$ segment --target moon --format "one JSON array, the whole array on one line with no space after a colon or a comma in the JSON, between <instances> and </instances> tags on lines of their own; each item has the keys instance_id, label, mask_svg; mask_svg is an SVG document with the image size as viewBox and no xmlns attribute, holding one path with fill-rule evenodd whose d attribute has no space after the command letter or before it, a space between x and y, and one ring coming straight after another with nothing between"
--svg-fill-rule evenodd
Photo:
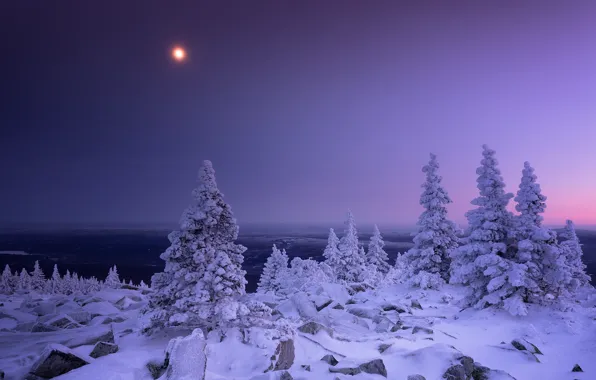
<instances>
[{"instance_id":1,"label":"moon","mask_svg":"<svg viewBox=\"0 0 596 380\"><path fill-rule=\"evenodd\" d=\"M171 54L172 58L177 62L183 62L186 60L187 56L185 49L179 46L177 46L172 49Z\"/></svg>"}]
</instances>

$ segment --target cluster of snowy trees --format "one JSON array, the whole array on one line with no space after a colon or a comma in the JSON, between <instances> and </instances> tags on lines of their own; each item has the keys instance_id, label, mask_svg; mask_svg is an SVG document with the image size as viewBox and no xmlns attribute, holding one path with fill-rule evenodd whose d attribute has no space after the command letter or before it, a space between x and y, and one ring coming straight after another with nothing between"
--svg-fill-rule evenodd
<instances>
[{"instance_id":1,"label":"cluster of snowy trees","mask_svg":"<svg viewBox=\"0 0 596 380\"><path fill-rule=\"evenodd\" d=\"M469 226L464 234L448 219L446 205L453 202L441 184L442 178L438 174L439 165L436 156L431 154L429 163L422 168L426 178L420 200L424 210L419 218L413 240L414 246L403 255L398 255L394 267L390 266L382 237L376 225L366 251L359 241L353 214L349 212L343 237L339 240L334 230L330 230L327 246L323 253L324 260L321 264L311 260L293 259L288 268L288 255L274 246L273 252L267 261L259 283L258 292L282 294L295 291L308 282L327 281L343 283L366 282L372 286L393 281L404 282L411 286L426 289L440 289L445 283L462 284L468 289L470 295L462 302L467 306L482 308L494 305L505 309L515 315L526 315L529 303L544 304L571 301L575 298L577 290L588 283L590 279L581 260L582 250L572 222L568 220L562 235L542 226L546 198L542 193L533 169L527 161L524 165L521 182L515 199L518 215L509 212L507 206L513 195L504 192L505 185L498 169L494 151L484 145L481 166L477 169L479 196L471 202L476 208L466 214ZM304 275L302 267L309 261L308 272Z\"/></svg>"},{"instance_id":2,"label":"cluster of snowy trees","mask_svg":"<svg viewBox=\"0 0 596 380\"><path fill-rule=\"evenodd\" d=\"M24 267L20 272L12 272L8 264L5 267L0 277L0 294L13 294L19 292L26 292L33 291L42 294L62 294L67 295L80 293L85 294L89 294L100 290L105 287L112 288L119 288L123 285L127 285L139 288L149 288L144 282L136 286L129 282L120 281L116 266L110 268L109 273L105 281L99 281L96 277L84 278L79 276L76 272L72 273L68 270L62 277L55 263L51 277L47 278L41 268L38 261L35 261L33 272L29 273Z\"/></svg>"}]
</instances>

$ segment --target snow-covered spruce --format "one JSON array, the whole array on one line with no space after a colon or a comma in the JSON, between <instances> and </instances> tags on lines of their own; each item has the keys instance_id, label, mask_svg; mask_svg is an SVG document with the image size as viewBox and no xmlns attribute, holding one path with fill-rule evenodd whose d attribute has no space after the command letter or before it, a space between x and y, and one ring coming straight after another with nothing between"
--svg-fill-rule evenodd
<instances>
[{"instance_id":1,"label":"snow-covered spruce","mask_svg":"<svg viewBox=\"0 0 596 380\"><path fill-rule=\"evenodd\" d=\"M359 247L359 242L353 214L349 211L347 215L346 228L344 236L340 240L338 247L339 251L339 256L338 263L335 269L338 280L348 282L359 282L363 280L366 270L365 258Z\"/></svg>"},{"instance_id":2,"label":"snow-covered spruce","mask_svg":"<svg viewBox=\"0 0 596 380\"><path fill-rule=\"evenodd\" d=\"M337 273L341 266L340 258L341 254L339 250L339 243L340 241L335 232L333 228L330 228L327 245L323 253L323 256L327 265L328 265L332 272L332 276L334 280L337 280Z\"/></svg>"},{"instance_id":3,"label":"snow-covered spruce","mask_svg":"<svg viewBox=\"0 0 596 380\"><path fill-rule=\"evenodd\" d=\"M507 205L513 194L504 192L505 185L495 158L495 151L484 145L481 166L475 171L478 175L477 186L481 195L471 202L476 208L466 213L469 225L466 239L464 244L451 252L452 263L451 268L451 282L462 284L467 288L469 294L464 301L466 305L482 308L494 305L501 306L514 315L523 315L528 313L524 300L524 294L517 289L525 284L527 267L523 264L519 264L510 259L513 255L509 242L509 232L512 227L512 215L507 209Z\"/></svg>"},{"instance_id":4,"label":"snow-covered spruce","mask_svg":"<svg viewBox=\"0 0 596 380\"><path fill-rule=\"evenodd\" d=\"M121 280L120 280L116 265L113 266L113 267L109 269L108 275L105 280L105 286L107 287L116 289L121 287Z\"/></svg>"},{"instance_id":5,"label":"snow-covered spruce","mask_svg":"<svg viewBox=\"0 0 596 380\"><path fill-rule=\"evenodd\" d=\"M384 249L385 244L383 240L382 236L377 225L374 225L373 234L370 239L367 252L366 257L367 264L375 267L381 274L386 275L389 271L391 267L388 261L388 256Z\"/></svg>"},{"instance_id":6,"label":"snow-covered spruce","mask_svg":"<svg viewBox=\"0 0 596 380\"><path fill-rule=\"evenodd\" d=\"M34 269L31 273L30 284L30 290L38 292L44 292L45 288L46 281L45 276L39 265L39 261L36 260L34 264Z\"/></svg>"},{"instance_id":7,"label":"snow-covered spruce","mask_svg":"<svg viewBox=\"0 0 596 380\"><path fill-rule=\"evenodd\" d=\"M405 264L408 269L408 283L412 286L420 287L424 289L436 289L449 280L450 274L450 252L458 247L458 227L448 219L446 205L453 202L441 184L442 178L437 172L439 165L435 154L431 154L429 163L423 167L422 171L426 174L426 179L423 185L423 191L420 198L420 204L425 208L417 221L418 229L414 236L414 245L404 256Z\"/></svg>"},{"instance_id":8,"label":"snow-covered spruce","mask_svg":"<svg viewBox=\"0 0 596 380\"><path fill-rule=\"evenodd\" d=\"M574 224L571 220L567 220L564 229L560 235L561 239L566 239L560 243L561 254L564 258L565 265L569 271L570 280L568 288L572 293L580 287L589 283L591 278L586 272L586 266L582 260L583 253L579 239L576 234Z\"/></svg>"},{"instance_id":9,"label":"snow-covered spruce","mask_svg":"<svg viewBox=\"0 0 596 380\"><path fill-rule=\"evenodd\" d=\"M230 207L223 199L223 195L217 187L214 170L210 161L204 161L199 173L199 185L193 192L194 202L184 211L180 221L180 229L169 234L171 246L160 256L166 263L164 271L153 276L151 286L154 291L151 295L142 319L143 332L149 334L156 329L178 326L187 328L200 327L208 330L249 314L248 308L238 302L238 298L245 294L245 273L242 269L244 246L235 244L238 234L238 228Z\"/></svg>"},{"instance_id":10,"label":"snow-covered spruce","mask_svg":"<svg viewBox=\"0 0 596 380\"><path fill-rule=\"evenodd\" d=\"M516 253L513 259L520 269L518 273L524 276L523 285L516 286L516 293L520 295L525 302L537 303L561 296L566 284L569 283L569 272L565 267L565 262L561 257L555 232L542 226L542 214L546 208L546 197L541 192L540 185L536 182L537 178L529 162L525 162L519 189L514 200L517 202L516 209L520 214L514 218L514 227L511 231L511 237L517 242ZM520 312L524 308L520 306Z\"/></svg>"},{"instance_id":11,"label":"snow-covered spruce","mask_svg":"<svg viewBox=\"0 0 596 380\"><path fill-rule=\"evenodd\" d=\"M297 291L301 291L311 286L315 286L324 283L328 283L332 282L332 275L330 269L326 263L320 263L310 258L308 259L301 259L300 257L296 257L291 260L289 269L286 280L282 281L284 288L285 294L292 294Z\"/></svg>"},{"instance_id":12,"label":"snow-covered spruce","mask_svg":"<svg viewBox=\"0 0 596 380\"><path fill-rule=\"evenodd\" d=\"M266 293L270 292L277 293L284 287L284 283L287 279L288 273L288 257L285 251L281 251L273 244L272 253L268 258L264 266L258 285L257 292L262 293Z\"/></svg>"}]
</instances>

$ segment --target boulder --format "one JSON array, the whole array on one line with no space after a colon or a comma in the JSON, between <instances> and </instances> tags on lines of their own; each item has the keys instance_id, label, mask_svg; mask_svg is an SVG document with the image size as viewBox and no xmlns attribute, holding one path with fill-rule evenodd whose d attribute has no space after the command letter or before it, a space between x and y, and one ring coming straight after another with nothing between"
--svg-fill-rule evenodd
<instances>
[{"instance_id":1,"label":"boulder","mask_svg":"<svg viewBox=\"0 0 596 380\"><path fill-rule=\"evenodd\" d=\"M415 375L409 375L407 378L407 380L425 380L427 379L423 376L418 374L413 374Z\"/></svg>"},{"instance_id":2,"label":"boulder","mask_svg":"<svg viewBox=\"0 0 596 380\"><path fill-rule=\"evenodd\" d=\"M338 310L343 310L345 309L344 306L338 303L339 304L337 304L331 308Z\"/></svg>"},{"instance_id":3,"label":"boulder","mask_svg":"<svg viewBox=\"0 0 596 380\"><path fill-rule=\"evenodd\" d=\"M467 377L465 371L464 366L460 364L456 364L448 368L444 374L443 374L442 378L448 380L467 380Z\"/></svg>"},{"instance_id":4,"label":"boulder","mask_svg":"<svg viewBox=\"0 0 596 380\"><path fill-rule=\"evenodd\" d=\"M417 299L412 299L411 302L411 308L416 309L422 310L422 307L420 303Z\"/></svg>"},{"instance_id":5,"label":"boulder","mask_svg":"<svg viewBox=\"0 0 596 380\"><path fill-rule=\"evenodd\" d=\"M272 358L272 362L270 368L266 372L270 370L276 371L281 370L285 370L289 369L293 365L295 357L295 351L294 342L292 339L288 339L279 343Z\"/></svg>"},{"instance_id":6,"label":"boulder","mask_svg":"<svg viewBox=\"0 0 596 380\"><path fill-rule=\"evenodd\" d=\"M82 298L77 297L76 299L75 297L75 301L80 303L81 306L85 306L92 303L99 302L103 302L103 299L102 299L98 297L80 297Z\"/></svg>"},{"instance_id":7,"label":"boulder","mask_svg":"<svg viewBox=\"0 0 596 380\"><path fill-rule=\"evenodd\" d=\"M333 336L333 334L332 330L316 322L310 322L306 323L298 328L298 331L308 334L315 335L320 331L325 331L328 335Z\"/></svg>"},{"instance_id":8,"label":"boulder","mask_svg":"<svg viewBox=\"0 0 596 380\"><path fill-rule=\"evenodd\" d=\"M308 372L312 371L311 370L311 366L309 365L301 365L301 368Z\"/></svg>"},{"instance_id":9,"label":"boulder","mask_svg":"<svg viewBox=\"0 0 596 380\"><path fill-rule=\"evenodd\" d=\"M315 304L316 310L320 312L322 310L329 306L333 301L331 300L325 300L327 301L317 303L316 301Z\"/></svg>"},{"instance_id":10,"label":"boulder","mask_svg":"<svg viewBox=\"0 0 596 380\"><path fill-rule=\"evenodd\" d=\"M114 344L115 343L101 342L97 342L89 356L93 358L97 358L105 356L109 354L116 353L119 349L118 345Z\"/></svg>"},{"instance_id":11,"label":"boulder","mask_svg":"<svg viewBox=\"0 0 596 380\"><path fill-rule=\"evenodd\" d=\"M357 316L361 318L373 319L378 316L379 316L381 311L378 309L374 309L362 307L350 307L348 310L349 313Z\"/></svg>"},{"instance_id":12,"label":"boulder","mask_svg":"<svg viewBox=\"0 0 596 380\"><path fill-rule=\"evenodd\" d=\"M339 373L347 375L357 375L361 373L364 373L380 375L386 378L387 376L387 372L384 364L382 359L377 359L361 364L356 367L349 366L343 367L330 367L328 372L335 373Z\"/></svg>"},{"instance_id":13,"label":"boulder","mask_svg":"<svg viewBox=\"0 0 596 380\"><path fill-rule=\"evenodd\" d=\"M36 323L34 322L25 322L21 323L18 323L16 327L15 326L15 331L22 332L31 332L33 327Z\"/></svg>"},{"instance_id":14,"label":"boulder","mask_svg":"<svg viewBox=\"0 0 596 380\"><path fill-rule=\"evenodd\" d=\"M62 314L46 322L46 324L51 326L54 327L63 329L66 326L73 323L76 323L73 319L66 315Z\"/></svg>"},{"instance_id":15,"label":"boulder","mask_svg":"<svg viewBox=\"0 0 596 380\"><path fill-rule=\"evenodd\" d=\"M52 302L40 302L37 306L32 309L32 312L38 315L39 316L56 313L56 305Z\"/></svg>"},{"instance_id":16,"label":"boulder","mask_svg":"<svg viewBox=\"0 0 596 380\"><path fill-rule=\"evenodd\" d=\"M572 372L584 372L580 365L579 364L575 364L573 368L572 367Z\"/></svg>"},{"instance_id":17,"label":"boulder","mask_svg":"<svg viewBox=\"0 0 596 380\"><path fill-rule=\"evenodd\" d=\"M383 311L387 312L391 311L395 311L398 313L411 313L411 311L409 307L401 304L384 304L382 307Z\"/></svg>"},{"instance_id":18,"label":"boulder","mask_svg":"<svg viewBox=\"0 0 596 380\"><path fill-rule=\"evenodd\" d=\"M115 343L113 331L111 328L107 328L103 328L93 329L91 331L87 331L81 332L81 334L67 341L64 345L70 348L74 348L85 345L93 345L99 342Z\"/></svg>"},{"instance_id":19,"label":"boulder","mask_svg":"<svg viewBox=\"0 0 596 380\"><path fill-rule=\"evenodd\" d=\"M293 378L289 372L287 371L285 371L280 375L279 380L293 380Z\"/></svg>"},{"instance_id":20,"label":"boulder","mask_svg":"<svg viewBox=\"0 0 596 380\"><path fill-rule=\"evenodd\" d=\"M539 350L537 346L530 342L524 339L515 339L511 341L511 345L518 350L523 351L527 351L533 354L537 354L542 355L544 354Z\"/></svg>"},{"instance_id":21,"label":"boulder","mask_svg":"<svg viewBox=\"0 0 596 380\"><path fill-rule=\"evenodd\" d=\"M56 331L59 329L55 327L41 323L35 323L32 327L30 331L33 333L40 332L51 332Z\"/></svg>"},{"instance_id":22,"label":"boulder","mask_svg":"<svg viewBox=\"0 0 596 380\"><path fill-rule=\"evenodd\" d=\"M389 344L382 344L380 345L379 345L378 349L379 353L383 353L393 345Z\"/></svg>"},{"instance_id":23,"label":"boulder","mask_svg":"<svg viewBox=\"0 0 596 380\"><path fill-rule=\"evenodd\" d=\"M412 334L416 334L420 332L427 334L433 334L434 332L432 329L424 327L418 326L414 326L412 330Z\"/></svg>"},{"instance_id":24,"label":"boulder","mask_svg":"<svg viewBox=\"0 0 596 380\"><path fill-rule=\"evenodd\" d=\"M91 315L89 312L82 310L78 310L80 311L74 311L67 313L68 316L76 322L80 324L88 324L91 320Z\"/></svg>"},{"instance_id":25,"label":"boulder","mask_svg":"<svg viewBox=\"0 0 596 380\"><path fill-rule=\"evenodd\" d=\"M335 357L333 355L327 354L321 358L321 361L323 361L327 363L332 366L334 366L338 364L339 363Z\"/></svg>"},{"instance_id":26,"label":"boulder","mask_svg":"<svg viewBox=\"0 0 596 380\"><path fill-rule=\"evenodd\" d=\"M58 344L51 344L46 347L41 354L40 358L34 363L29 372L32 375L47 379L51 379L88 364L88 361L78 356L68 349L68 348Z\"/></svg>"},{"instance_id":27,"label":"boulder","mask_svg":"<svg viewBox=\"0 0 596 380\"><path fill-rule=\"evenodd\" d=\"M195 329L189 336L183 337L178 337L171 340L168 345L167 351L168 365L165 374L164 380L205 380L205 375L207 358L205 353L206 343L203 333L200 329Z\"/></svg>"},{"instance_id":28,"label":"boulder","mask_svg":"<svg viewBox=\"0 0 596 380\"><path fill-rule=\"evenodd\" d=\"M384 333L390 331L395 324L390 320L386 317L382 316L378 316L373 319L373 321L376 325L375 326L375 332L380 333Z\"/></svg>"}]
</instances>

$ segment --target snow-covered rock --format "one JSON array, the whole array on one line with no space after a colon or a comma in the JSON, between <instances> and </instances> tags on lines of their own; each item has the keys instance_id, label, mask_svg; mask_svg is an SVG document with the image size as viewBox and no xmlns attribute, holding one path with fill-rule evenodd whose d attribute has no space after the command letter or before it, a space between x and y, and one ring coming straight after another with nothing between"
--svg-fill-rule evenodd
<instances>
[{"instance_id":1,"label":"snow-covered rock","mask_svg":"<svg viewBox=\"0 0 596 380\"><path fill-rule=\"evenodd\" d=\"M46 347L37 361L34 363L29 372L32 375L45 379L50 379L66 373L88 364L89 364L89 361L75 354L70 350L68 348L58 344L53 344Z\"/></svg>"},{"instance_id":2,"label":"snow-covered rock","mask_svg":"<svg viewBox=\"0 0 596 380\"><path fill-rule=\"evenodd\" d=\"M205 374L207 362L206 352L205 354L206 342L203 334L200 329L196 329L188 336L183 338L179 337L172 340L168 345L167 351L169 359L168 366L165 373L161 379L166 380L201 380L205 379Z\"/></svg>"},{"instance_id":3,"label":"snow-covered rock","mask_svg":"<svg viewBox=\"0 0 596 380\"><path fill-rule=\"evenodd\" d=\"M118 349L118 345L117 345L113 343L103 342L103 341L95 344L95 345L89 356L93 358L97 358L105 356L109 354L117 353Z\"/></svg>"}]
</instances>

